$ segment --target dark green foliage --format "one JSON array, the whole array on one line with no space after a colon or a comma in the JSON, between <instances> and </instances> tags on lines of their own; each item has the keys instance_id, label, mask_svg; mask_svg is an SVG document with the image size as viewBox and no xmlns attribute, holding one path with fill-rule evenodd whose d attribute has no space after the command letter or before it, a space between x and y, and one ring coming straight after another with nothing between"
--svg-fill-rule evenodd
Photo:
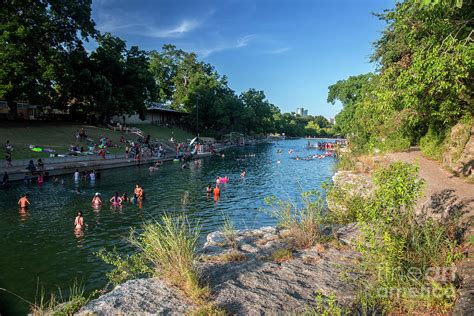
<instances>
[{"instance_id":1,"label":"dark green foliage","mask_svg":"<svg viewBox=\"0 0 474 316\"><path fill-rule=\"evenodd\" d=\"M375 50L371 60L378 65L378 73L351 77L330 87L328 101L333 102L338 99L345 107L336 118L335 130L344 134L351 138L353 147L358 151L389 150L400 150L420 143L430 157L439 159L441 150L437 150L449 130L464 117L470 117L474 114L472 85L474 45L472 43L473 9L469 2L455 1L407 0L396 5L394 9L377 16L388 24L381 37L375 44Z\"/></svg>"}]
</instances>

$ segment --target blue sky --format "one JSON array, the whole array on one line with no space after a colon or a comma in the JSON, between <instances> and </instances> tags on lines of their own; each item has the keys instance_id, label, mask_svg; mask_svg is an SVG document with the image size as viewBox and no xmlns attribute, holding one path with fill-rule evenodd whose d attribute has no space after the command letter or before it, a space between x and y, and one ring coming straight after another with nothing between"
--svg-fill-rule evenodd
<instances>
[{"instance_id":1,"label":"blue sky","mask_svg":"<svg viewBox=\"0 0 474 316\"><path fill-rule=\"evenodd\" d=\"M396 1L390 0L203 0L174 1L150 0L93 0L92 14L98 29L103 32L107 31L124 39L129 46L136 45L145 50L158 50L165 44L173 44L184 50L196 52L201 59L212 64L220 74L228 75L230 87L238 93L252 87L264 91L269 101L280 107L283 112L290 112L302 106L309 110L309 114L333 117L340 110L340 106L326 103L328 86L341 79L374 70L374 65L369 63L369 57L372 51L372 44L379 36L385 24L372 15L393 7ZM87 48L94 48L91 42Z\"/></svg>"}]
</instances>

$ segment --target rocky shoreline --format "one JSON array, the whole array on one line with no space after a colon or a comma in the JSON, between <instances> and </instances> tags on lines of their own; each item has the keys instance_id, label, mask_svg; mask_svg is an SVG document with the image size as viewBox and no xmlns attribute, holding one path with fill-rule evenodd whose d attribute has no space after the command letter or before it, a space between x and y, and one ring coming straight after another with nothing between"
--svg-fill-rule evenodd
<instances>
[{"instance_id":1,"label":"rocky shoreline","mask_svg":"<svg viewBox=\"0 0 474 316\"><path fill-rule=\"evenodd\" d=\"M354 303L357 290L349 280L357 276L351 270L359 261L359 254L348 246L355 235L356 229L351 225L338 230L337 234L342 244L332 246L320 244L310 248L301 250L292 250L288 231L269 227L251 230L242 230L236 231L235 245L229 245L223 232L219 231L208 234L206 243L200 251L201 259L198 265L202 273L204 282L210 287L212 294L212 303L231 314L242 315L259 315L265 313L290 313L301 312L316 306L315 293L319 291L323 296L336 295L339 305L350 306ZM79 315L93 314L100 315L133 314L147 315L158 314L181 314L190 312L197 307L178 289L157 278L147 278L127 281L110 292L92 301L80 310ZM291 258L279 260L272 258L272 254L281 249L291 250Z\"/></svg>"}]
</instances>

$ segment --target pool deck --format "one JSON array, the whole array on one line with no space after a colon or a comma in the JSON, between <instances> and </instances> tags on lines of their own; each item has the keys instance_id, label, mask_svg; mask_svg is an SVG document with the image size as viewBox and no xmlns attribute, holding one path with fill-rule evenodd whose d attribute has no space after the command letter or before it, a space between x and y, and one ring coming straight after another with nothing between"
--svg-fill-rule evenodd
<instances>
[{"instance_id":1,"label":"pool deck","mask_svg":"<svg viewBox=\"0 0 474 316\"><path fill-rule=\"evenodd\" d=\"M90 170L100 171L108 169L126 167L137 166L138 162L132 158L126 158L125 155L111 155L105 159L99 157L95 156L56 158L50 158L42 159L45 165L43 171L47 173L50 176L55 176L73 174L77 168L79 171ZM8 172L9 182L24 180L25 174L30 174L29 170L25 169L28 163L28 159L23 161L14 161L13 167L5 168L5 165L0 166L0 182L3 178L4 171ZM163 157L157 158L158 157L150 158L145 161L141 160L140 165L149 165L159 161L172 161L175 157L175 153L169 153ZM207 152L194 155L190 159L198 159L212 156L212 152ZM220 152L234 146L227 146L221 145L215 148L215 152Z\"/></svg>"}]
</instances>

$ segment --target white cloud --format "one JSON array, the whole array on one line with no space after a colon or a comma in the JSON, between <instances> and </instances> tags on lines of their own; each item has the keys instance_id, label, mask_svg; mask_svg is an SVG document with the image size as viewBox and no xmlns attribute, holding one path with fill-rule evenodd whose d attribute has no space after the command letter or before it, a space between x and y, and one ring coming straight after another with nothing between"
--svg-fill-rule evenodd
<instances>
[{"instance_id":1,"label":"white cloud","mask_svg":"<svg viewBox=\"0 0 474 316\"><path fill-rule=\"evenodd\" d=\"M144 31L136 33L139 34L151 37L160 38L172 38L181 36L186 33L190 32L199 27L201 23L195 20L185 20L174 26L167 28L161 28L143 25Z\"/></svg>"},{"instance_id":2,"label":"white cloud","mask_svg":"<svg viewBox=\"0 0 474 316\"><path fill-rule=\"evenodd\" d=\"M281 48L274 49L272 50L266 51L267 54L279 54L284 53L292 49L289 47L283 47Z\"/></svg>"},{"instance_id":3,"label":"white cloud","mask_svg":"<svg viewBox=\"0 0 474 316\"><path fill-rule=\"evenodd\" d=\"M137 17L121 12L114 12L114 14L104 13L100 14L97 19L97 27L100 31L113 33L117 31L120 31L127 34L138 35L155 38L176 38L190 32L199 27L202 23L201 21L190 19L185 19L175 25L165 26L154 26L150 21L145 21L141 18Z\"/></svg>"},{"instance_id":4,"label":"white cloud","mask_svg":"<svg viewBox=\"0 0 474 316\"><path fill-rule=\"evenodd\" d=\"M224 51L229 50L241 48L248 46L252 41L254 41L257 36L256 34L250 34L241 37L233 41L221 42L213 46L205 48L195 48L191 50L195 51L201 58L207 57L215 53Z\"/></svg>"}]
</instances>

